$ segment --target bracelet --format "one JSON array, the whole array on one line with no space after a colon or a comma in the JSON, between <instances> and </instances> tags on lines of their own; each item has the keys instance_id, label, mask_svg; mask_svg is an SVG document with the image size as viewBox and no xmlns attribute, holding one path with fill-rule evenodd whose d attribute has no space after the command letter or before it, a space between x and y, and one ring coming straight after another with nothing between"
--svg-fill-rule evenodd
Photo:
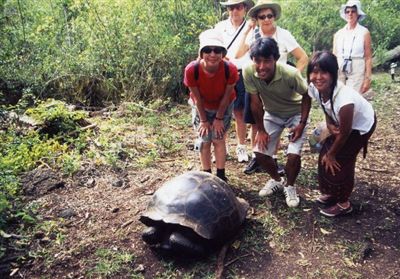
<instances>
[{"instance_id":1,"label":"bracelet","mask_svg":"<svg viewBox=\"0 0 400 279\"><path fill-rule=\"evenodd\" d=\"M307 120L301 120L300 119L299 124L307 124Z\"/></svg>"},{"instance_id":2,"label":"bracelet","mask_svg":"<svg viewBox=\"0 0 400 279\"><path fill-rule=\"evenodd\" d=\"M221 118L215 117L216 120L220 120L221 121L225 119Z\"/></svg>"},{"instance_id":3,"label":"bracelet","mask_svg":"<svg viewBox=\"0 0 400 279\"><path fill-rule=\"evenodd\" d=\"M209 121L206 120L200 120L201 123L205 123Z\"/></svg>"},{"instance_id":4,"label":"bracelet","mask_svg":"<svg viewBox=\"0 0 400 279\"><path fill-rule=\"evenodd\" d=\"M363 79L371 80L371 77L367 76Z\"/></svg>"}]
</instances>

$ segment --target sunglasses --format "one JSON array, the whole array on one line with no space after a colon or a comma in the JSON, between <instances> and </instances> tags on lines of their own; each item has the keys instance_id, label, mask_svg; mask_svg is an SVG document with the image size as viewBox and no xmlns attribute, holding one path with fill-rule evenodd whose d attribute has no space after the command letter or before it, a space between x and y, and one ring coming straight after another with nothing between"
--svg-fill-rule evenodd
<instances>
[{"instance_id":1,"label":"sunglasses","mask_svg":"<svg viewBox=\"0 0 400 279\"><path fill-rule=\"evenodd\" d=\"M264 15L260 15L256 17L260 20L265 20L266 18L271 19L275 17L275 15L273 14L268 14Z\"/></svg>"},{"instance_id":2,"label":"sunglasses","mask_svg":"<svg viewBox=\"0 0 400 279\"><path fill-rule=\"evenodd\" d=\"M203 53L210 54L212 52L214 52L216 54L221 54L224 50L223 48L219 47L204 47L202 50Z\"/></svg>"},{"instance_id":3,"label":"sunglasses","mask_svg":"<svg viewBox=\"0 0 400 279\"><path fill-rule=\"evenodd\" d=\"M234 9L240 10L244 9L244 5L242 4L238 4L236 5L232 5L227 7L229 11L231 11L236 10Z\"/></svg>"}]
</instances>

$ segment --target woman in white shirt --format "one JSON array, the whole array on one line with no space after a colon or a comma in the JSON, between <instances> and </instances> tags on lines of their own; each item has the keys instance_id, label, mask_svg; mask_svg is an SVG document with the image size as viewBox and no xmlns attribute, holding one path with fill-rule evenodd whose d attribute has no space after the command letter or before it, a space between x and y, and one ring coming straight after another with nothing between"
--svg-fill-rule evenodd
<instances>
[{"instance_id":1,"label":"woman in white shirt","mask_svg":"<svg viewBox=\"0 0 400 279\"><path fill-rule=\"evenodd\" d=\"M307 79L309 83L309 95L318 102L325 114L327 126L331 134L325 141L320 152L318 163L318 178L321 195L316 201L329 207L320 210L321 214L330 217L340 216L351 212L352 208L349 199L354 187L355 166L357 155L363 147L365 158L368 141L375 129L376 125L376 119L374 111L371 104L356 91L352 88L338 81L338 63L335 55L326 51L322 52L316 52L311 59L307 69Z\"/></svg>"},{"instance_id":2,"label":"woman in white shirt","mask_svg":"<svg viewBox=\"0 0 400 279\"><path fill-rule=\"evenodd\" d=\"M345 84L352 87L358 92L362 94L366 93L371 88L372 62L371 35L367 28L359 24L367 15L362 11L360 1L350 0L340 8L340 16L348 23L334 35L333 48L333 53L337 56L339 67L339 80Z\"/></svg>"}]
</instances>

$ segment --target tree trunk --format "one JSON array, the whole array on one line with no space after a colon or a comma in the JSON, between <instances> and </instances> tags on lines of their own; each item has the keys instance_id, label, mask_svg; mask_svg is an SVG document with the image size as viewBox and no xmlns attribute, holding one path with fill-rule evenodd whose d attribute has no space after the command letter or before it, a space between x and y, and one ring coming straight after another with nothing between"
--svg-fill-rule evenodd
<instances>
[{"instance_id":1,"label":"tree trunk","mask_svg":"<svg viewBox=\"0 0 400 279\"><path fill-rule=\"evenodd\" d=\"M381 65L388 61L396 58L400 58L400 45L390 50L385 53L384 53L383 57L378 57L380 58L374 57L373 60L373 67L376 67Z\"/></svg>"}]
</instances>

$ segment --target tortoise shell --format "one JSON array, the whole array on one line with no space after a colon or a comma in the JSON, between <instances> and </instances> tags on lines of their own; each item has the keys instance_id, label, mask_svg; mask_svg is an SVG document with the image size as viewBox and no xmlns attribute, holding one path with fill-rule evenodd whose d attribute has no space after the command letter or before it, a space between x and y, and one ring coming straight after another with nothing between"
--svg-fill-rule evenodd
<instances>
[{"instance_id":1,"label":"tortoise shell","mask_svg":"<svg viewBox=\"0 0 400 279\"><path fill-rule=\"evenodd\" d=\"M183 174L168 181L160 188L155 192L148 206L147 211L142 214L139 220L148 226L155 226L162 223L180 225L191 229L205 239L215 239L229 235L237 230L245 219L248 207L248 203L244 199L237 198L229 186L221 179L207 172L192 171Z\"/></svg>"}]
</instances>

